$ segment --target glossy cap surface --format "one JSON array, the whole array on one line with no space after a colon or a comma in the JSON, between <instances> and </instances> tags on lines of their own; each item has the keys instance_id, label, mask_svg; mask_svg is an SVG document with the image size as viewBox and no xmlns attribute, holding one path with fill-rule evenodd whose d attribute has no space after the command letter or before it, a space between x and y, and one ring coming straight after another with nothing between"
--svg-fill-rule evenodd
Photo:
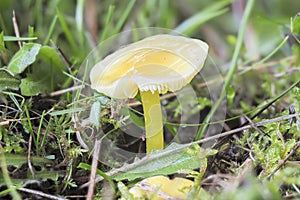
<instances>
[{"instance_id":1,"label":"glossy cap surface","mask_svg":"<svg viewBox=\"0 0 300 200\"><path fill-rule=\"evenodd\" d=\"M197 39L193 39L181 36L165 35L155 35L131 44L109 55L95 65L92 69L90 75L91 87L97 91L113 98L131 98L135 97L139 90L144 91L157 91L162 94L168 91L174 92L180 89L191 81L193 78L202 68L208 53L208 45L204 42Z\"/></svg>"}]
</instances>

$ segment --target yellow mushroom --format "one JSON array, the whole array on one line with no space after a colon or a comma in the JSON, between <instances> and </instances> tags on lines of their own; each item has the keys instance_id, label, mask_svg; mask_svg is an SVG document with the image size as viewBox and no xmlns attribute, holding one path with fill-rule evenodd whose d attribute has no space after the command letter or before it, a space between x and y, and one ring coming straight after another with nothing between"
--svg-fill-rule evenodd
<instances>
[{"instance_id":1,"label":"yellow mushroom","mask_svg":"<svg viewBox=\"0 0 300 200\"><path fill-rule=\"evenodd\" d=\"M202 68L208 52L208 45L203 41L180 36L167 35L162 34L149 37L129 45L109 55L95 65L92 69L90 75L91 87L101 93L113 98L123 99L126 98L133 98L140 92L143 107L146 133L146 152L149 153L153 150L164 148L163 127L160 100L159 94L163 94L169 91L173 92L180 89L191 81L192 79Z\"/></svg>"},{"instance_id":2,"label":"yellow mushroom","mask_svg":"<svg viewBox=\"0 0 300 200\"><path fill-rule=\"evenodd\" d=\"M194 185L193 181L183 178L175 178L170 180L168 177L162 176L156 176L148 178L147 178L136 184L128 191L134 196L135 199L149 199L154 200L175 199L182 200L187 199L187 194L193 186Z\"/></svg>"}]
</instances>

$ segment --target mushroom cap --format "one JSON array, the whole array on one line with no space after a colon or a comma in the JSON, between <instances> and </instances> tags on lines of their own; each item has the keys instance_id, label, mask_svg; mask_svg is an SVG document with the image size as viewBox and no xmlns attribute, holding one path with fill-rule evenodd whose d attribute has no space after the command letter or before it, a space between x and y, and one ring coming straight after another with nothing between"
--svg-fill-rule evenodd
<instances>
[{"instance_id":1,"label":"mushroom cap","mask_svg":"<svg viewBox=\"0 0 300 200\"><path fill-rule=\"evenodd\" d=\"M208 45L203 41L180 36L162 34L149 37L129 45L109 55L95 65L92 69L90 75L91 87L97 91L113 98L134 98L139 91L150 91L153 93L156 91L163 94L169 91L173 92L180 89L191 81L192 79L202 68L208 52Z\"/></svg>"},{"instance_id":2,"label":"mushroom cap","mask_svg":"<svg viewBox=\"0 0 300 200\"><path fill-rule=\"evenodd\" d=\"M173 199L187 199L187 194L193 186L194 185L193 181L183 178L177 177L171 180L168 177L164 176L155 176L153 177L147 178L136 184L129 191L136 199L144 197L146 197L150 198L154 200Z\"/></svg>"}]
</instances>

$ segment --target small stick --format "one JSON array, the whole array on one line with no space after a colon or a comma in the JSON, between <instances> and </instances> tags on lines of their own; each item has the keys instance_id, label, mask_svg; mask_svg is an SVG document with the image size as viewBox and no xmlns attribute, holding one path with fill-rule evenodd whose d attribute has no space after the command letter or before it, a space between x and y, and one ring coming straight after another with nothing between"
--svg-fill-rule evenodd
<instances>
[{"instance_id":1,"label":"small stick","mask_svg":"<svg viewBox=\"0 0 300 200\"><path fill-rule=\"evenodd\" d=\"M87 200L92 200L94 195L94 189L96 182L96 174L98 162L99 155L100 149L100 144L96 139L95 144L93 155L91 170L91 172L89 184L88 193L86 199Z\"/></svg>"},{"instance_id":2,"label":"small stick","mask_svg":"<svg viewBox=\"0 0 300 200\"><path fill-rule=\"evenodd\" d=\"M298 194L300 194L300 189L294 184L292 184L293 187Z\"/></svg>"},{"instance_id":3,"label":"small stick","mask_svg":"<svg viewBox=\"0 0 300 200\"><path fill-rule=\"evenodd\" d=\"M86 195L68 195L64 197L69 200L70 199L86 199ZM98 194L97 194L93 196L95 197L93 198L100 197L102 196Z\"/></svg>"},{"instance_id":4,"label":"small stick","mask_svg":"<svg viewBox=\"0 0 300 200\"><path fill-rule=\"evenodd\" d=\"M65 200L67 199L63 198L52 195L47 194L39 191L26 188L17 188L18 190L29 193L37 195L43 197L50 199L57 200Z\"/></svg>"},{"instance_id":5,"label":"small stick","mask_svg":"<svg viewBox=\"0 0 300 200\"><path fill-rule=\"evenodd\" d=\"M75 86L68 88L56 91L55 91L51 93L50 94L51 97L60 95L71 91L75 91L79 89L81 89L85 87L84 85L77 85L79 86Z\"/></svg>"},{"instance_id":6,"label":"small stick","mask_svg":"<svg viewBox=\"0 0 300 200\"><path fill-rule=\"evenodd\" d=\"M11 120L7 120L5 121L0 121L0 126L4 126L9 125L10 121Z\"/></svg>"},{"instance_id":7,"label":"small stick","mask_svg":"<svg viewBox=\"0 0 300 200\"><path fill-rule=\"evenodd\" d=\"M13 9L13 15L12 19L14 28L15 34L17 38L20 38L20 35L18 26L16 17L15 12ZM21 41L18 41L19 48L22 48L22 45Z\"/></svg>"},{"instance_id":8,"label":"small stick","mask_svg":"<svg viewBox=\"0 0 300 200\"><path fill-rule=\"evenodd\" d=\"M56 46L57 51L58 51L63 59L67 64L68 66L68 70L70 74L71 72L71 70L70 70L72 66L72 63L71 62L60 48L59 46Z\"/></svg>"},{"instance_id":9,"label":"small stick","mask_svg":"<svg viewBox=\"0 0 300 200\"><path fill-rule=\"evenodd\" d=\"M255 124L252 120L253 119L251 119L246 115L242 116L245 118L256 131L262 135L264 135L264 134Z\"/></svg>"},{"instance_id":10,"label":"small stick","mask_svg":"<svg viewBox=\"0 0 300 200\"><path fill-rule=\"evenodd\" d=\"M28 149L28 157L27 155L28 161L28 166L31 173L34 179L35 179L35 175L34 171L32 167L30 156L31 157L30 151L31 153L32 139L32 135L30 134L29 140L28 144L29 142Z\"/></svg>"}]
</instances>

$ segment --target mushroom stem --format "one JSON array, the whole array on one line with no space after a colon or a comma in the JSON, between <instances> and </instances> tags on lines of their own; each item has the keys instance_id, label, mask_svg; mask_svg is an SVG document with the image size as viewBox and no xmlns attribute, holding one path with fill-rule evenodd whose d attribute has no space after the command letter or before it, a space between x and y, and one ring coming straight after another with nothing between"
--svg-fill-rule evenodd
<instances>
[{"instance_id":1,"label":"mushroom stem","mask_svg":"<svg viewBox=\"0 0 300 200\"><path fill-rule=\"evenodd\" d=\"M153 93L150 91L140 91L143 108L144 113L144 117L146 134L146 150L147 154L151 153L151 151L155 150L159 150L164 148L163 126L162 119L162 114L160 101L160 97L158 91L156 91Z\"/></svg>"}]
</instances>

